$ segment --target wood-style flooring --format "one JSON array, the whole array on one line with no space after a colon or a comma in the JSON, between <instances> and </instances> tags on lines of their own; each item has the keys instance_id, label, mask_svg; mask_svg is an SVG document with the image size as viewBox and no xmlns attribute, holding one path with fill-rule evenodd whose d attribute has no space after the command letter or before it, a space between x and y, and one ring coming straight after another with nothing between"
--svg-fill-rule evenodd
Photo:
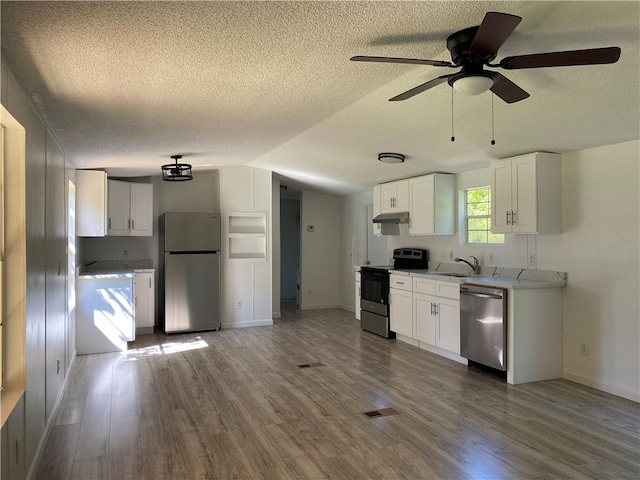
<instances>
[{"instance_id":1,"label":"wood-style flooring","mask_svg":"<svg viewBox=\"0 0 640 480\"><path fill-rule=\"evenodd\" d=\"M283 311L283 318L272 326L166 336L162 334L139 336L126 354L79 355L68 381L68 386L37 470L36 479L225 479L232 478L279 479L383 479L453 479L640 478L640 405L563 379L512 386L496 378L406 344L361 331L352 314L338 309L300 312L290 308ZM362 412L392 407L399 414L369 418ZM298 368L300 364L322 363L319 367Z\"/></svg>"}]
</instances>

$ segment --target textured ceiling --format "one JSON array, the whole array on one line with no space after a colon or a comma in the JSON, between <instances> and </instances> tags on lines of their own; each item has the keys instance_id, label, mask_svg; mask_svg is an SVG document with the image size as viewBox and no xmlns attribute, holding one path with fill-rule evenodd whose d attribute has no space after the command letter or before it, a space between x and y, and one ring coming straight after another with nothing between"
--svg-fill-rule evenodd
<instances>
[{"instance_id":1,"label":"textured ceiling","mask_svg":"<svg viewBox=\"0 0 640 480\"><path fill-rule=\"evenodd\" d=\"M456 172L486 164L489 160L537 150L561 152L635 139L640 137L640 14L638 2L154 2L13 2L1 1L2 55L72 160L78 168L106 168L111 176L155 175L172 154L184 154L197 170L229 165L249 165L269 169L315 188L341 194L365 190L375 183L435 171ZM434 67L349 62L351 55L398 56L450 60L444 43L451 32L480 23L487 10L518 14L524 19L500 51L499 56L618 45L623 49L621 59L615 65L508 71L504 74L530 93L532 97L510 106L495 98L495 146L491 146L491 95L454 96L455 142L451 142L451 90L446 83L404 102L387 102L388 98L449 71ZM408 156L403 165L382 165L375 159L380 151L396 151Z\"/></svg>"}]
</instances>

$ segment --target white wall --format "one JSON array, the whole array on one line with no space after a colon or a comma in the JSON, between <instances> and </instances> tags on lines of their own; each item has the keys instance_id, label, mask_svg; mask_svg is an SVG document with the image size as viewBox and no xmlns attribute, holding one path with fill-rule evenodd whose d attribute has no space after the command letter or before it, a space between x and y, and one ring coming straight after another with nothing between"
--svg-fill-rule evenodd
<instances>
[{"instance_id":1,"label":"white wall","mask_svg":"<svg viewBox=\"0 0 640 480\"><path fill-rule=\"evenodd\" d=\"M574 152L562 156L563 234L539 236L537 240L538 269L556 268L568 272L568 283L564 291L564 377L619 395L640 401L640 310L639 306L640 278L640 199L639 188L640 141L626 143ZM581 344L589 342L590 354L586 356L580 354Z\"/></svg>"},{"instance_id":2,"label":"white wall","mask_svg":"<svg viewBox=\"0 0 640 480\"><path fill-rule=\"evenodd\" d=\"M230 260L223 252L222 285L223 300L222 311L222 328L232 328L272 324L272 264L273 260L272 239L273 226L272 213L272 172L248 167L226 167L220 170L220 205L222 220L223 251L228 250L227 234L228 230L227 219L231 212L248 212L252 211L267 212L267 261L257 262Z\"/></svg>"},{"instance_id":3,"label":"white wall","mask_svg":"<svg viewBox=\"0 0 640 480\"><path fill-rule=\"evenodd\" d=\"M340 244L340 202L339 197L307 191L302 191L301 198L301 297L300 309L329 308L340 306L340 289L338 280L340 276L339 260ZM308 226L313 226L313 232L308 231Z\"/></svg>"},{"instance_id":4,"label":"white wall","mask_svg":"<svg viewBox=\"0 0 640 480\"><path fill-rule=\"evenodd\" d=\"M626 143L590 149L562 155L563 233L558 235L506 235L505 246L461 246L458 236L409 236L407 226L402 226L400 236L387 236L389 254L397 247L418 247L430 249L430 261L450 263L449 255L473 255L479 258L482 265L489 265L488 254L493 253L495 257L493 265L527 269L527 251L536 253L538 269L568 272L568 283L564 291L563 309L564 321L564 377L640 402L640 313L638 299L640 288L639 253L640 247L639 204L639 183L640 141ZM457 190L490 184L489 167L457 174ZM341 297L349 306L354 287L343 281ZM343 210L351 208L358 196L352 195L342 201ZM580 345L590 343L590 356L580 355ZM341 237L341 249L348 249L347 231ZM345 272L351 261L343 256L340 266Z\"/></svg>"},{"instance_id":5,"label":"white wall","mask_svg":"<svg viewBox=\"0 0 640 480\"><path fill-rule=\"evenodd\" d=\"M272 221L272 278L272 318L279 318L281 315L281 309L280 305L281 293L281 228L280 209L280 175L272 175L272 213L271 217Z\"/></svg>"},{"instance_id":6,"label":"white wall","mask_svg":"<svg viewBox=\"0 0 640 480\"><path fill-rule=\"evenodd\" d=\"M354 266L363 265L366 261L367 242L366 231L372 227L366 223L366 205L373 205L373 191L340 197L340 236L341 240L340 257L340 304L343 309L354 310L355 284Z\"/></svg>"}]
</instances>

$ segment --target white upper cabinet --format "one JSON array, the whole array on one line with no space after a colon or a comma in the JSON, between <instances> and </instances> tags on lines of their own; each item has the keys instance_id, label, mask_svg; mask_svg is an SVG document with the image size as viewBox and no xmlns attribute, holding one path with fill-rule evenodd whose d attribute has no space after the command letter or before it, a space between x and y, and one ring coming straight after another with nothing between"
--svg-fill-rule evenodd
<instances>
[{"instance_id":1,"label":"white upper cabinet","mask_svg":"<svg viewBox=\"0 0 640 480\"><path fill-rule=\"evenodd\" d=\"M447 174L432 174L409 179L409 205L410 223L409 234L414 235L453 235L455 231L455 175Z\"/></svg>"},{"instance_id":2,"label":"white upper cabinet","mask_svg":"<svg viewBox=\"0 0 640 480\"><path fill-rule=\"evenodd\" d=\"M533 153L513 158L493 161L491 165L492 209L492 231L496 233L551 234L562 232L561 180L561 164L559 155L550 153Z\"/></svg>"},{"instance_id":3,"label":"white upper cabinet","mask_svg":"<svg viewBox=\"0 0 640 480\"><path fill-rule=\"evenodd\" d=\"M409 180L401 180L394 182L386 183L380 185L381 189L380 193L381 197L381 209L380 213L384 213L405 212L409 211Z\"/></svg>"},{"instance_id":4,"label":"white upper cabinet","mask_svg":"<svg viewBox=\"0 0 640 480\"><path fill-rule=\"evenodd\" d=\"M151 184L132 183L114 180L108 180L108 236L152 236L153 214L153 188Z\"/></svg>"},{"instance_id":5,"label":"white upper cabinet","mask_svg":"<svg viewBox=\"0 0 640 480\"><path fill-rule=\"evenodd\" d=\"M76 170L76 235L82 237L102 237L106 235L107 231L107 175L105 171L87 170Z\"/></svg>"},{"instance_id":6,"label":"white upper cabinet","mask_svg":"<svg viewBox=\"0 0 640 480\"><path fill-rule=\"evenodd\" d=\"M153 236L153 188L152 184L130 183L130 209L131 221L130 236Z\"/></svg>"}]
</instances>

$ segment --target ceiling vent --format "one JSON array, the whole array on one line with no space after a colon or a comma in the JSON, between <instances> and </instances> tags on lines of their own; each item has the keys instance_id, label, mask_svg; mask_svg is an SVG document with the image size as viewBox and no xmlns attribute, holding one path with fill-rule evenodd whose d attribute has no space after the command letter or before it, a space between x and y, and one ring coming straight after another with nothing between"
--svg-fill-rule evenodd
<instances>
[{"instance_id":1,"label":"ceiling vent","mask_svg":"<svg viewBox=\"0 0 640 480\"><path fill-rule=\"evenodd\" d=\"M188 181L193 180L192 169L192 165L178 162L182 157L182 155L172 155L171 158L175 160L175 163L166 164L161 166L163 179L165 181Z\"/></svg>"}]
</instances>

